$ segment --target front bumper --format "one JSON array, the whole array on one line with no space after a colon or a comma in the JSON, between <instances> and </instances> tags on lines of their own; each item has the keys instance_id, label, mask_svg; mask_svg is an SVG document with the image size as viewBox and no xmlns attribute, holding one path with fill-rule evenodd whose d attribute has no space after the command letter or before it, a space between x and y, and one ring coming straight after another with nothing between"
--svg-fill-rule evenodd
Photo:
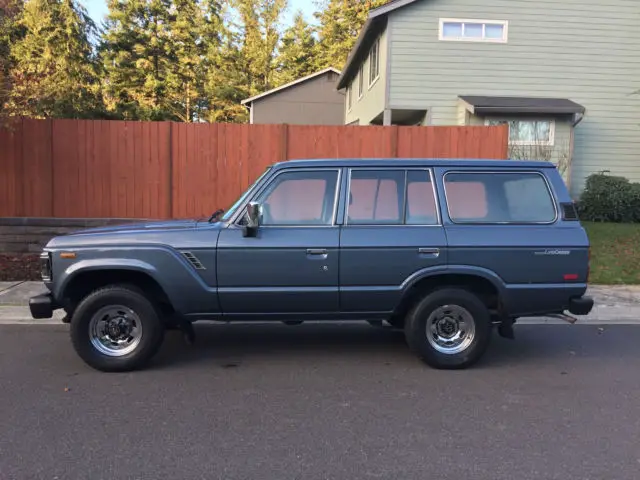
<instances>
[{"instance_id":1,"label":"front bumper","mask_svg":"<svg viewBox=\"0 0 640 480\"><path fill-rule=\"evenodd\" d=\"M44 319L53 317L53 311L58 308L59 308L54 301L53 297L51 293L45 293L30 298L29 302L29 306L31 314L34 319Z\"/></svg>"},{"instance_id":2,"label":"front bumper","mask_svg":"<svg viewBox=\"0 0 640 480\"><path fill-rule=\"evenodd\" d=\"M570 299L569 304L569 312L575 315L588 315L591 311L594 305L594 301L591 297L587 296L580 297L575 297Z\"/></svg>"}]
</instances>

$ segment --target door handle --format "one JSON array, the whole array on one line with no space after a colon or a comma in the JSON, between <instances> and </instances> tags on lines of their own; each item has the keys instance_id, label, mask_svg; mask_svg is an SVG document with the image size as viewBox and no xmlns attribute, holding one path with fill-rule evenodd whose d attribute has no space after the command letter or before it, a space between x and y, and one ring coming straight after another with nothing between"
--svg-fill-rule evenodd
<instances>
[{"instance_id":1,"label":"door handle","mask_svg":"<svg viewBox=\"0 0 640 480\"><path fill-rule=\"evenodd\" d=\"M307 249L306 251L308 255L325 255L327 254L327 250L325 249Z\"/></svg>"},{"instance_id":2,"label":"door handle","mask_svg":"<svg viewBox=\"0 0 640 480\"><path fill-rule=\"evenodd\" d=\"M440 252L438 248L430 248L425 247L421 248L418 248L418 253L422 255L432 255L436 257L438 257Z\"/></svg>"}]
</instances>

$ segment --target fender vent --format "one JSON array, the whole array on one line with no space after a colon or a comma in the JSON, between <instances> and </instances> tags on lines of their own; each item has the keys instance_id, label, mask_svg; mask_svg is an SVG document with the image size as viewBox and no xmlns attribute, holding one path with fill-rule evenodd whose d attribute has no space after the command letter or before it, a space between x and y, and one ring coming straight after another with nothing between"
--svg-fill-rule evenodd
<instances>
[{"instance_id":1,"label":"fender vent","mask_svg":"<svg viewBox=\"0 0 640 480\"><path fill-rule=\"evenodd\" d=\"M575 205L573 202L566 202L561 204L563 220L568 221L578 221L579 219Z\"/></svg>"},{"instance_id":2,"label":"fender vent","mask_svg":"<svg viewBox=\"0 0 640 480\"><path fill-rule=\"evenodd\" d=\"M204 266L196 256L191 252L187 251L183 251L182 253L189 262L193 265L195 269L199 270L203 270L207 269Z\"/></svg>"}]
</instances>

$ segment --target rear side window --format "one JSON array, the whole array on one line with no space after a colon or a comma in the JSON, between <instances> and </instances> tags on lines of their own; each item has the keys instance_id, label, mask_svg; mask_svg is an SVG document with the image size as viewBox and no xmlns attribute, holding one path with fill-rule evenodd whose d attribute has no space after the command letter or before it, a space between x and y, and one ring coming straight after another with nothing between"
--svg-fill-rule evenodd
<instances>
[{"instance_id":1,"label":"rear side window","mask_svg":"<svg viewBox=\"0 0 640 480\"><path fill-rule=\"evenodd\" d=\"M556 210L551 193L542 175L534 172L476 172L454 173L446 173L444 179L445 191L450 219L457 223L550 223L556 219Z\"/></svg>"},{"instance_id":2,"label":"rear side window","mask_svg":"<svg viewBox=\"0 0 640 480\"><path fill-rule=\"evenodd\" d=\"M402 217L404 198L404 192L405 172L401 170L385 170L381 171L363 170L352 170L349 194L348 223L353 224L368 225L375 224L398 225L402 223Z\"/></svg>"},{"instance_id":3,"label":"rear side window","mask_svg":"<svg viewBox=\"0 0 640 480\"><path fill-rule=\"evenodd\" d=\"M396 170L364 170L356 169L351 171L349 191L349 200L347 212L347 225L438 225L438 218L437 209L430 171L421 169L411 170L400 169Z\"/></svg>"}]
</instances>

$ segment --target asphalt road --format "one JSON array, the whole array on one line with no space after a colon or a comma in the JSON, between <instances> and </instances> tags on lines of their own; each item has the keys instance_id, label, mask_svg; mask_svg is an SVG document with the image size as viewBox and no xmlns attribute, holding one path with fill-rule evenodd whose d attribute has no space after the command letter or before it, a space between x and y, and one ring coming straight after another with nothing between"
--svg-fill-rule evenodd
<instances>
[{"instance_id":1,"label":"asphalt road","mask_svg":"<svg viewBox=\"0 0 640 480\"><path fill-rule=\"evenodd\" d=\"M521 325L515 342L495 337L490 352L479 366L466 371L448 372L431 370L409 354L401 335L363 325L235 326L199 326L199 344L188 348L177 334L169 336L156 362L146 370L128 374L101 374L86 367L71 350L66 326L0 326L0 479L278 479L442 479L506 480L597 479L634 480L640 478L640 326L611 326L600 330L595 326Z\"/></svg>"}]
</instances>

